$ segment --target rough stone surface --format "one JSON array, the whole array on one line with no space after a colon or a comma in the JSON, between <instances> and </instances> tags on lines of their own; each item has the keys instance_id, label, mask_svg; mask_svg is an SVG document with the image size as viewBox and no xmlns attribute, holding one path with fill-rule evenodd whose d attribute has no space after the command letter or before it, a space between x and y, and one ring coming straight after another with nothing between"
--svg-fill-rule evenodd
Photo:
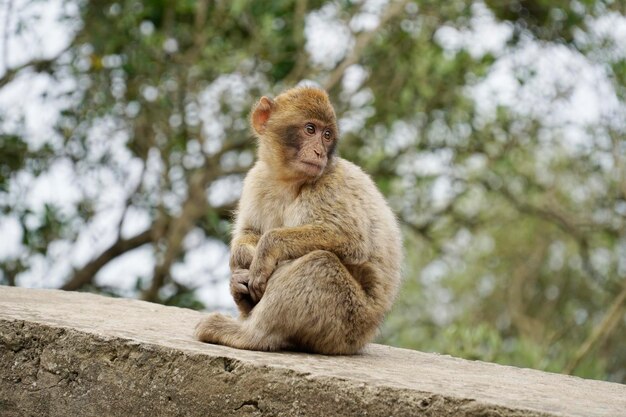
<instances>
[{"instance_id":1,"label":"rough stone surface","mask_svg":"<svg viewBox=\"0 0 626 417\"><path fill-rule=\"evenodd\" d=\"M336 357L295 353L268 353L245 351L195 342L192 337L193 328L202 314L194 311L132 300L116 299L81 293L0 287L0 416L343 416L531 416L548 415L571 416L626 416L626 385L584 379L370 344L361 355Z\"/></svg>"}]
</instances>

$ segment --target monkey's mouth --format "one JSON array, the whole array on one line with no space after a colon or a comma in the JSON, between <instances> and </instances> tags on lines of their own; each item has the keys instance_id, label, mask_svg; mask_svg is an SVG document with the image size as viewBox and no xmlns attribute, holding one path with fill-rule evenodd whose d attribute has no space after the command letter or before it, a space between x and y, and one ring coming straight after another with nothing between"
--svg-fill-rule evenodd
<instances>
[{"instance_id":1,"label":"monkey's mouth","mask_svg":"<svg viewBox=\"0 0 626 417\"><path fill-rule=\"evenodd\" d=\"M324 169L326 164L318 162L301 160L300 162L303 167L305 172L313 175L317 175L321 173Z\"/></svg>"}]
</instances>

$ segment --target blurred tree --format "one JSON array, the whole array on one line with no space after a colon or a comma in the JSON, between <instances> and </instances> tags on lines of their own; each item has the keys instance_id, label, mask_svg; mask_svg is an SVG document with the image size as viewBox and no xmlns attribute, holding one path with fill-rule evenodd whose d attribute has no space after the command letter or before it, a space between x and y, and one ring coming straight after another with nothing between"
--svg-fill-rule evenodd
<instances>
[{"instance_id":1,"label":"blurred tree","mask_svg":"<svg viewBox=\"0 0 626 417\"><path fill-rule=\"evenodd\" d=\"M37 29L37 16L23 11L39 3L26 1L6 5L3 44L2 93L42 78L48 85L41 100L54 116L54 131L32 134L27 106L0 113L0 230L18 229L19 247L0 255L0 284L29 285L28 277L56 275L39 285L133 296L164 303L202 309L196 290L210 280L221 282L226 277L205 270L201 276L189 276L189 257L214 266L218 245L208 249L202 242L227 242L230 217L244 173L253 162L253 145L245 116L256 97L277 92L302 80L313 80L329 90L337 107L342 131L341 153L369 171L397 211L404 228L407 260L405 285L379 339L385 343L479 359L626 382L626 351L621 348L626 332L626 50L624 5L614 1L401 1L379 2L357 1L135 1L61 2L59 17L70 34L68 44L52 57L35 56L13 66L6 61L11 42ZM148 247L150 272L123 277L134 284L130 292L100 279L103 269ZM59 202L41 190L53 180L64 191ZM600 97L589 117L579 102ZM585 85L597 90L595 95L582 91Z\"/></svg>"}]
</instances>

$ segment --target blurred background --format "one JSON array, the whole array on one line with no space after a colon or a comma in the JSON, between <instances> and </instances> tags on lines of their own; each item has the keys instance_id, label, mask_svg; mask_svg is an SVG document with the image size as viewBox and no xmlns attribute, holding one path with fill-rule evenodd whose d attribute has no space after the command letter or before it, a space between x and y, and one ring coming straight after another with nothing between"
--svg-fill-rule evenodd
<instances>
[{"instance_id":1,"label":"blurred background","mask_svg":"<svg viewBox=\"0 0 626 417\"><path fill-rule=\"evenodd\" d=\"M403 287L377 341L390 345L626 383L626 3L622 0L454 0L268 1L228 0L169 1L1 0L0 9L0 284L86 291L199 309L235 311L228 290L228 246L232 216L245 173L254 162L255 145L245 120L254 100L306 81L328 88L340 119L340 153L370 173L398 215L404 234L406 261Z\"/></svg>"}]
</instances>

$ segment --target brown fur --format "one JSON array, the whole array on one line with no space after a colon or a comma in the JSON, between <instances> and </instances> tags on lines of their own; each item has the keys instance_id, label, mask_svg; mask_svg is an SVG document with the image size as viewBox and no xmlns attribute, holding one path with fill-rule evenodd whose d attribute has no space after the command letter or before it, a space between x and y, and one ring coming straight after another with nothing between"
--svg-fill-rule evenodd
<instances>
[{"instance_id":1,"label":"brown fur","mask_svg":"<svg viewBox=\"0 0 626 417\"><path fill-rule=\"evenodd\" d=\"M273 100L263 96L251 114L251 124L259 142L258 161L245 178L231 248L232 292L241 314L240 320L213 313L199 323L195 335L201 341L254 350L296 349L327 354L348 354L356 352L373 338L386 312L390 309L400 281L401 241L397 222L386 202L369 177L352 163L333 155L338 135L335 114L325 91L305 87L288 90ZM306 130L307 122L315 124L314 135ZM313 165L301 163L312 160Z\"/></svg>"}]
</instances>

